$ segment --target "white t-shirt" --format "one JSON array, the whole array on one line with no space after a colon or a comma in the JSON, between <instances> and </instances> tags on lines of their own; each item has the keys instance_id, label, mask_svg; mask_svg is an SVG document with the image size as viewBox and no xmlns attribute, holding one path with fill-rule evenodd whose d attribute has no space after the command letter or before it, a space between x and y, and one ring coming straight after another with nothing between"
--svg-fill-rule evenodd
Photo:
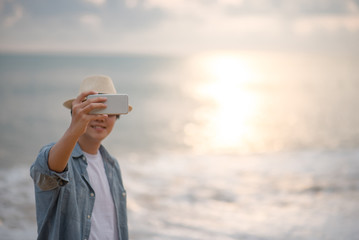
<instances>
[{"instance_id":1,"label":"white t-shirt","mask_svg":"<svg viewBox=\"0 0 359 240\"><path fill-rule=\"evenodd\" d=\"M95 200L92 214L91 219L91 228L90 233L89 240L118 240L117 217L115 208L106 173L105 172L102 156L98 151L96 155L84 153L87 159L88 166L87 170L90 182L91 185L95 193Z\"/></svg>"}]
</instances>

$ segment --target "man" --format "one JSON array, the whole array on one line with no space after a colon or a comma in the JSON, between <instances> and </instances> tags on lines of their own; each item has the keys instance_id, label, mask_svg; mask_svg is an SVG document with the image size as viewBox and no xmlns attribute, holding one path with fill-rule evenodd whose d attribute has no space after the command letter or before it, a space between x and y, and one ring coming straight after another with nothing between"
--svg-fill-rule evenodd
<instances>
[{"instance_id":1,"label":"man","mask_svg":"<svg viewBox=\"0 0 359 240\"><path fill-rule=\"evenodd\" d=\"M89 114L93 109L101 109L106 108L106 98L102 97L86 99L89 94L106 93L112 94L116 93L112 80L106 76L94 76L83 79L80 88L80 93L77 98L66 101L63 105L71 110L72 119L69 127L57 143L49 144L41 149L37 158L31 167L30 174L34 181L38 230L38 240L128 240L126 205L126 192L123 186L121 174L118 163L106 150L101 143L111 132L119 115ZM132 110L131 105L128 112Z\"/></svg>"}]
</instances>

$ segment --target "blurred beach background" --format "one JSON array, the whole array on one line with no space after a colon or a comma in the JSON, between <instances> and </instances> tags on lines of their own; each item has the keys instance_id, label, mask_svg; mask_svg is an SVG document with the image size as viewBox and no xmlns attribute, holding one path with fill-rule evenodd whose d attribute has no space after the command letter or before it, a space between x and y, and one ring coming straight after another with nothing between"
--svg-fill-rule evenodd
<instances>
[{"instance_id":1,"label":"blurred beach background","mask_svg":"<svg viewBox=\"0 0 359 240\"><path fill-rule=\"evenodd\" d=\"M29 168L42 145L57 141L70 123L70 113L61 103L77 95L81 79L92 74L104 74L112 77L119 93L127 93L134 110L121 118L104 144L119 161L128 195L128 213L130 237L134 240L201 240L205 239L232 240L268 240L357 239L359 235L359 96L359 0L290 1L280 0L259 0L177 1L143 0L113 1L109 0L39 1L3 0L0 5L0 238L5 240L36 239L36 221L33 185L29 173Z\"/></svg>"}]
</instances>

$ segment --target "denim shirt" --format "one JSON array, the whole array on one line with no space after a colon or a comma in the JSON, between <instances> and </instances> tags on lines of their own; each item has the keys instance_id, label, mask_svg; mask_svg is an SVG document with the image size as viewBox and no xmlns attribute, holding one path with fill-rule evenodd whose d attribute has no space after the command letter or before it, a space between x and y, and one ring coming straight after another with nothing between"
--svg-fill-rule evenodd
<instances>
[{"instance_id":1,"label":"denim shirt","mask_svg":"<svg viewBox=\"0 0 359 240\"><path fill-rule=\"evenodd\" d=\"M38 240L87 240L90 234L92 212L96 195L91 186L86 168L87 168L87 161L79 145L76 145L70 157L66 168L63 172L59 173L50 170L48 166L48 158L49 152L54 143L42 147L36 160L30 168L30 174L33 179L35 187L36 209L36 213L38 229ZM100 151L103 158L105 170L112 195L116 211L118 226L119 240L128 240L128 235L126 205L126 192L123 185L120 169L117 161L101 146Z\"/></svg>"}]
</instances>

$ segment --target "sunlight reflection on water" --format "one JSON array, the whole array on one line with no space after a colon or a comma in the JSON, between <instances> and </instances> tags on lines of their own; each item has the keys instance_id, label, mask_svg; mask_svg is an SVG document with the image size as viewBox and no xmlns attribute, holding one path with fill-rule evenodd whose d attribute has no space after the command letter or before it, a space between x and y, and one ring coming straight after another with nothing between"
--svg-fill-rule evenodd
<instances>
[{"instance_id":1,"label":"sunlight reflection on water","mask_svg":"<svg viewBox=\"0 0 359 240\"><path fill-rule=\"evenodd\" d=\"M198 84L193 91L193 95L201 101L209 103L196 110L194 117L202 126L198 128L194 123L185 126L185 131L187 135L186 143L194 145L196 151L206 151L210 149L217 151L221 151L236 148L240 148L244 151L242 142L256 134L251 122L258 109L258 96L247 86L254 81L254 70L246 60L236 55L221 55L202 56L196 60L199 65L199 71L203 71L205 81Z\"/></svg>"},{"instance_id":2,"label":"sunlight reflection on water","mask_svg":"<svg viewBox=\"0 0 359 240\"><path fill-rule=\"evenodd\" d=\"M350 131L340 121L350 121L350 125L354 123L353 112L355 105L357 82L352 75L342 75L351 72L350 64L347 70L336 67L335 62L327 60L331 57L321 56L315 56L276 54L241 54L220 52L200 55L192 59L192 65L197 81L190 82L189 89L193 98L202 103L193 111L193 121L186 124L184 128L185 136L185 143L191 146L198 153L241 153L273 152L315 147L326 148L336 148L344 143L343 138L358 139L352 127Z\"/></svg>"}]
</instances>

